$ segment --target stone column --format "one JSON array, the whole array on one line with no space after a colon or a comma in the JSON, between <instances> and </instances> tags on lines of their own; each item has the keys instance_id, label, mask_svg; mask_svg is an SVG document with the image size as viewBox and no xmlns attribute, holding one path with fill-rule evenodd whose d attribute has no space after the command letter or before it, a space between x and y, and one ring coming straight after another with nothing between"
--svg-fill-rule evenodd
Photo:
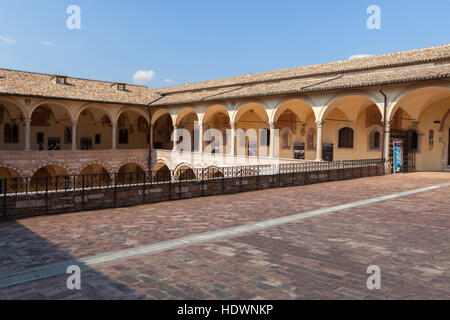
<instances>
[{"instance_id":1,"label":"stone column","mask_svg":"<svg viewBox=\"0 0 450 320\"><path fill-rule=\"evenodd\" d=\"M154 125L152 124L150 124L149 129L149 144L152 149L153 147L153 135Z\"/></svg>"},{"instance_id":2,"label":"stone column","mask_svg":"<svg viewBox=\"0 0 450 320\"><path fill-rule=\"evenodd\" d=\"M323 161L323 148L322 144L323 140L323 131L324 121L316 121L317 129L317 134L316 153L316 161Z\"/></svg>"},{"instance_id":3,"label":"stone column","mask_svg":"<svg viewBox=\"0 0 450 320\"><path fill-rule=\"evenodd\" d=\"M269 124L270 128L270 133L269 150L269 157L274 158L275 156L275 124L274 122L270 122Z\"/></svg>"},{"instance_id":4,"label":"stone column","mask_svg":"<svg viewBox=\"0 0 450 320\"><path fill-rule=\"evenodd\" d=\"M73 120L71 121L72 125L72 150L77 150L77 121Z\"/></svg>"},{"instance_id":5,"label":"stone column","mask_svg":"<svg viewBox=\"0 0 450 320\"><path fill-rule=\"evenodd\" d=\"M116 150L117 149L116 145L117 133L117 123L114 123L113 121L112 126L112 150Z\"/></svg>"},{"instance_id":6,"label":"stone column","mask_svg":"<svg viewBox=\"0 0 450 320\"><path fill-rule=\"evenodd\" d=\"M173 128L174 128L173 135L174 139L173 140L173 151L176 151L178 140L178 125L174 125Z\"/></svg>"},{"instance_id":7,"label":"stone column","mask_svg":"<svg viewBox=\"0 0 450 320\"><path fill-rule=\"evenodd\" d=\"M31 119L27 118L25 120L24 118L25 126L25 151L30 151L30 141L31 129L30 131L31 125Z\"/></svg>"},{"instance_id":8,"label":"stone column","mask_svg":"<svg viewBox=\"0 0 450 320\"><path fill-rule=\"evenodd\" d=\"M235 137L236 125L235 123L231 123L231 129L230 144L230 150L228 150L228 154L234 156L235 154Z\"/></svg>"},{"instance_id":9,"label":"stone column","mask_svg":"<svg viewBox=\"0 0 450 320\"><path fill-rule=\"evenodd\" d=\"M385 165L386 173L388 173L390 169L390 136L391 126L390 128L391 123L388 121L386 121L384 129L385 138L384 141L384 147L383 145L386 162Z\"/></svg>"},{"instance_id":10,"label":"stone column","mask_svg":"<svg viewBox=\"0 0 450 320\"><path fill-rule=\"evenodd\" d=\"M203 153L203 124L199 122L198 127L199 125L198 130L199 135L198 140L198 152Z\"/></svg>"}]
</instances>

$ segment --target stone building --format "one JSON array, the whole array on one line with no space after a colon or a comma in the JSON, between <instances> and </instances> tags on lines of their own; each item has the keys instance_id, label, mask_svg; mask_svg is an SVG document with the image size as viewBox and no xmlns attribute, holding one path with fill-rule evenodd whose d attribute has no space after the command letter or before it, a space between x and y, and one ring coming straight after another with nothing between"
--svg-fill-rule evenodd
<instances>
[{"instance_id":1,"label":"stone building","mask_svg":"<svg viewBox=\"0 0 450 320\"><path fill-rule=\"evenodd\" d=\"M21 176L72 175L87 173L109 173L146 170L174 170L192 168L220 167L247 164L269 164L283 162L392 158L392 140L404 141L405 164L408 169L441 171L450 169L449 137L450 133L450 44L441 46L302 67L246 75L156 89L127 84L88 80L59 75L52 75L0 69L0 178ZM179 132L191 133L191 150L176 151L177 144L172 141L181 141ZM205 136L213 129L225 134L220 140ZM245 135L238 139L237 133Z\"/></svg>"}]
</instances>

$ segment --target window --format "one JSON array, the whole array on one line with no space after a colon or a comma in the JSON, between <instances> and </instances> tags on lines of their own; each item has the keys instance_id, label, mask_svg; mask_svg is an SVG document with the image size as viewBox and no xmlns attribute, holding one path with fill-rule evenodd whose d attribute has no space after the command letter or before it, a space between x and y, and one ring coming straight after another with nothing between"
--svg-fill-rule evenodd
<instances>
[{"instance_id":1,"label":"window","mask_svg":"<svg viewBox=\"0 0 450 320\"><path fill-rule=\"evenodd\" d=\"M101 135L100 134L96 134L95 137L95 144L101 144Z\"/></svg>"},{"instance_id":2,"label":"window","mask_svg":"<svg viewBox=\"0 0 450 320\"><path fill-rule=\"evenodd\" d=\"M65 76L57 76L56 79L57 84L67 84L67 77Z\"/></svg>"},{"instance_id":3,"label":"window","mask_svg":"<svg viewBox=\"0 0 450 320\"><path fill-rule=\"evenodd\" d=\"M119 132L119 144L128 144L128 129L120 129Z\"/></svg>"},{"instance_id":4,"label":"window","mask_svg":"<svg viewBox=\"0 0 450 320\"><path fill-rule=\"evenodd\" d=\"M374 133L374 149L380 149L380 134L378 131Z\"/></svg>"},{"instance_id":5,"label":"window","mask_svg":"<svg viewBox=\"0 0 450 320\"><path fill-rule=\"evenodd\" d=\"M58 137L49 137L48 140L48 150L61 150L61 139Z\"/></svg>"},{"instance_id":6,"label":"window","mask_svg":"<svg viewBox=\"0 0 450 320\"><path fill-rule=\"evenodd\" d=\"M6 124L4 127L4 141L5 143L9 143L11 142L11 138L12 132L10 124Z\"/></svg>"},{"instance_id":7,"label":"window","mask_svg":"<svg viewBox=\"0 0 450 320\"><path fill-rule=\"evenodd\" d=\"M117 85L117 89L120 91L126 91L126 84L122 83L118 83Z\"/></svg>"},{"instance_id":8,"label":"window","mask_svg":"<svg viewBox=\"0 0 450 320\"><path fill-rule=\"evenodd\" d=\"M19 141L19 130L17 125L15 123L12 127L11 140L12 143L18 143Z\"/></svg>"},{"instance_id":9,"label":"window","mask_svg":"<svg viewBox=\"0 0 450 320\"><path fill-rule=\"evenodd\" d=\"M368 138L369 139L368 142L369 150L380 150L381 148L381 135L380 131L375 129L370 132Z\"/></svg>"},{"instance_id":10,"label":"window","mask_svg":"<svg viewBox=\"0 0 450 320\"><path fill-rule=\"evenodd\" d=\"M44 142L44 133L40 132L38 132L37 135L37 144L42 144L43 146Z\"/></svg>"},{"instance_id":11,"label":"window","mask_svg":"<svg viewBox=\"0 0 450 320\"><path fill-rule=\"evenodd\" d=\"M354 141L353 143L354 137L354 133L353 129L349 128L350 127L347 127L340 129L338 135L338 144L339 148L353 148L354 146Z\"/></svg>"}]
</instances>

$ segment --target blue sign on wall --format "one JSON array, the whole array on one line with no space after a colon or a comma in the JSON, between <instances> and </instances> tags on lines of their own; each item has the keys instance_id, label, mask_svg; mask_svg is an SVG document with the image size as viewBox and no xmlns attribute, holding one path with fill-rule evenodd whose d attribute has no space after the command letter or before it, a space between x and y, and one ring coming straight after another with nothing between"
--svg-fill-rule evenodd
<instances>
[{"instance_id":1,"label":"blue sign on wall","mask_svg":"<svg viewBox=\"0 0 450 320\"><path fill-rule=\"evenodd\" d=\"M401 141L394 141L393 145L394 163L394 174L397 173L402 173L403 171L403 142Z\"/></svg>"}]
</instances>

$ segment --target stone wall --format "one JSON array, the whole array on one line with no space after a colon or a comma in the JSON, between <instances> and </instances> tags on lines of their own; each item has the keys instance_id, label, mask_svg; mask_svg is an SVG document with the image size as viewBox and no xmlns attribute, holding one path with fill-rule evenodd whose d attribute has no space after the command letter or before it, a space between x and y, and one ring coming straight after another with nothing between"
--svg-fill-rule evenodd
<instances>
[{"instance_id":1,"label":"stone wall","mask_svg":"<svg viewBox=\"0 0 450 320\"><path fill-rule=\"evenodd\" d=\"M190 198L252 191L272 188L296 186L332 181L345 180L385 174L383 166L371 166L348 169L340 169L320 171L244 177L208 180L202 181L182 181L121 187L115 187L101 189L54 192L23 195L0 196L0 219L11 219L50 214L58 214L79 211L120 207Z\"/></svg>"}]
</instances>

